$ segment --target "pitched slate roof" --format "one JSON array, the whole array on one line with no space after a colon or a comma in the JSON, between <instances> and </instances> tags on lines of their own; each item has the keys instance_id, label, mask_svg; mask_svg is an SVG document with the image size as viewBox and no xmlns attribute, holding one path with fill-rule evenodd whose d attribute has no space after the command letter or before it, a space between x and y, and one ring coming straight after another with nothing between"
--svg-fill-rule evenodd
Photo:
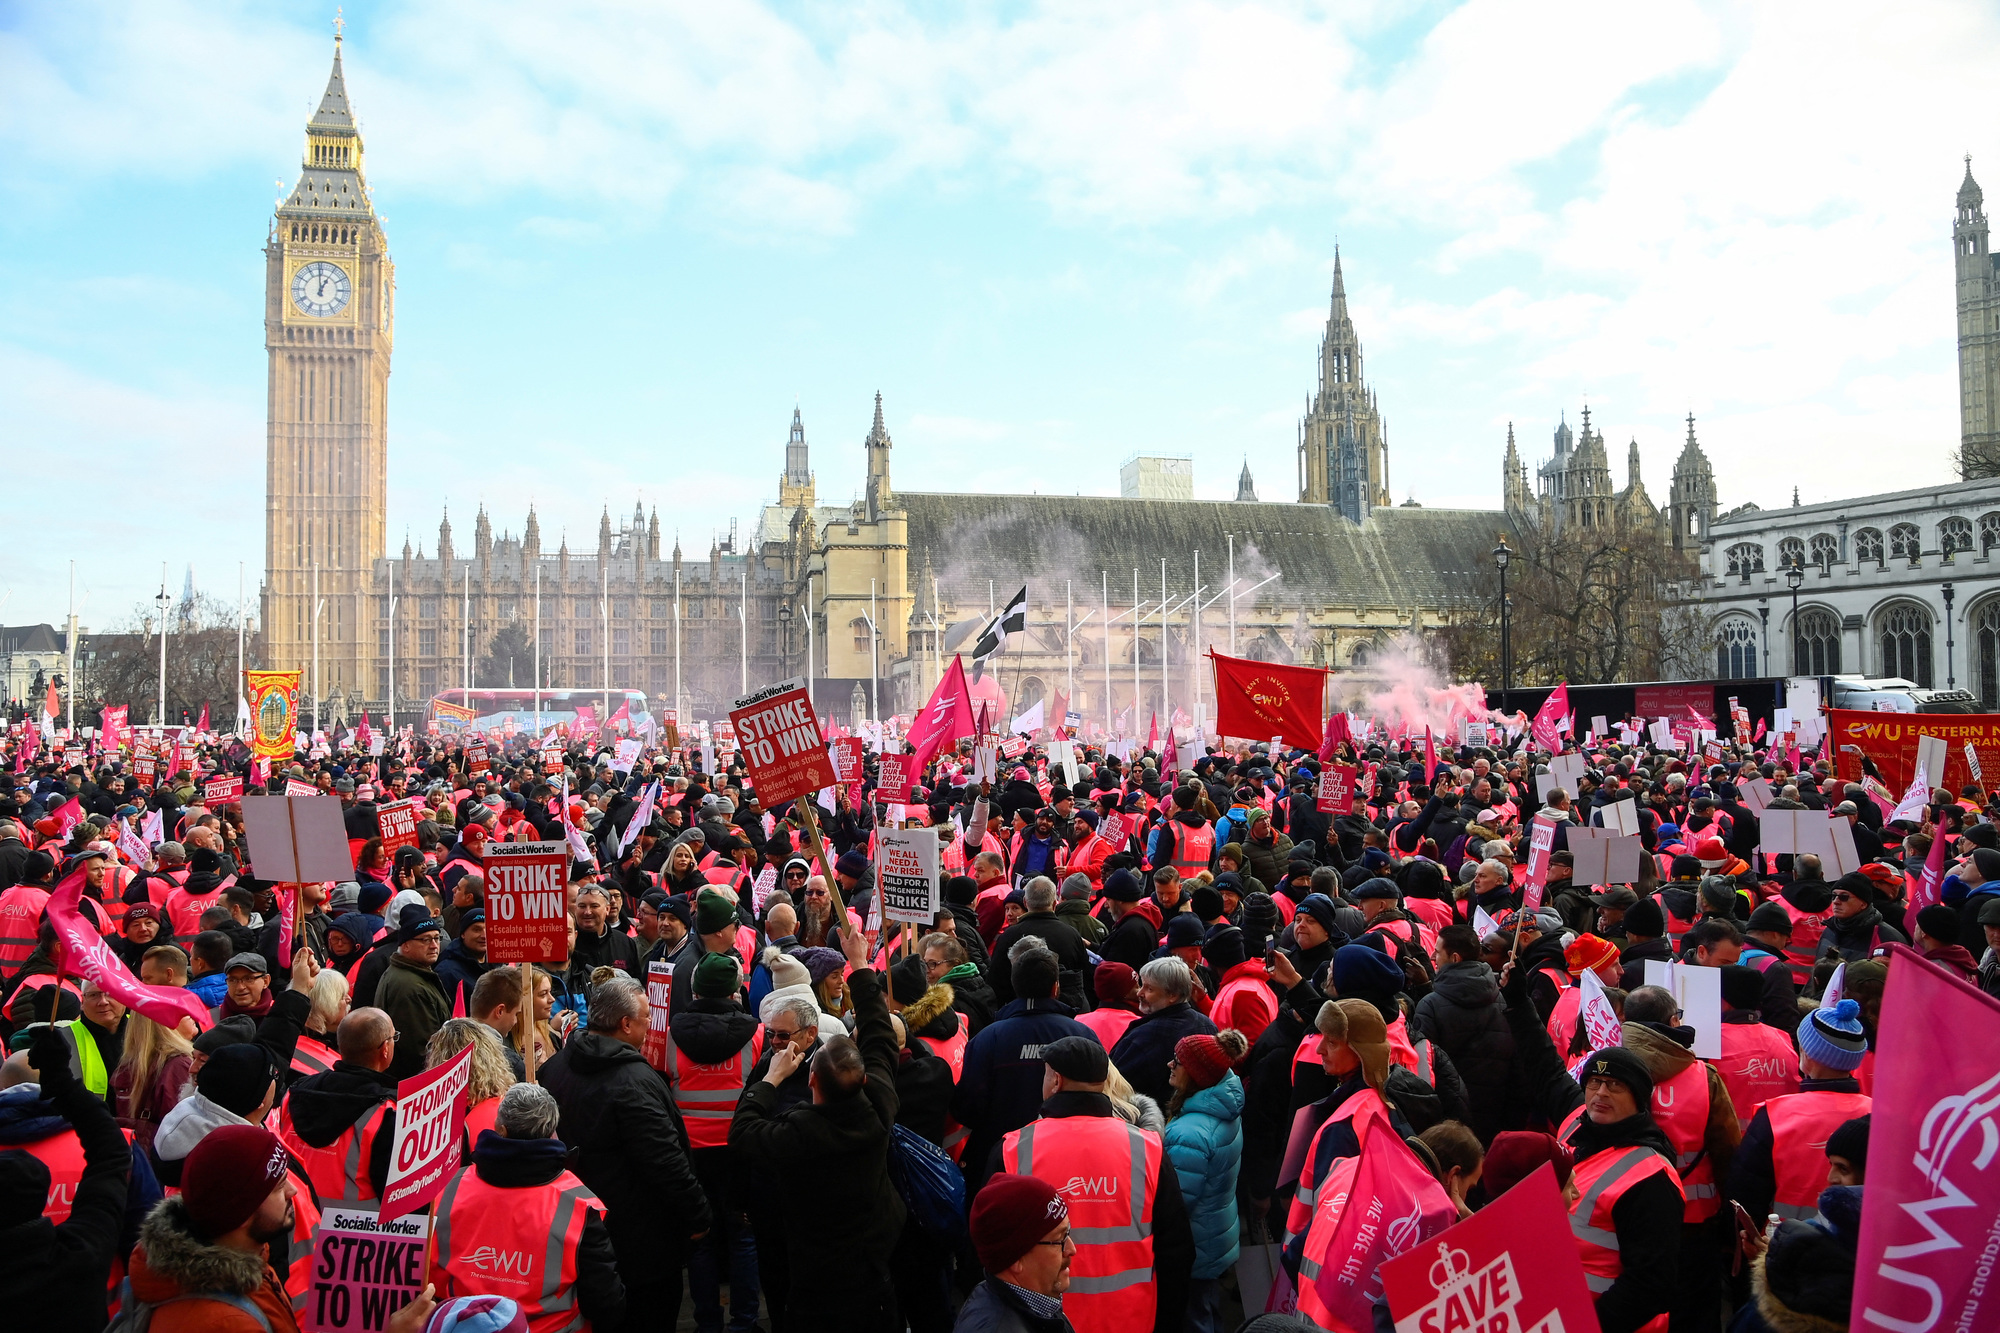
<instances>
[{"instance_id":1,"label":"pitched slate roof","mask_svg":"<svg viewBox=\"0 0 2000 1333\"><path fill-rule=\"evenodd\" d=\"M896 503L908 513L909 565L913 572L929 558L944 597L964 607L986 602L988 579L1016 586L1026 580L1038 601L1061 603L1063 579L1072 579L1079 604L1094 601L1104 573L1109 573L1113 604L1129 605L1135 564L1142 598L1159 597L1161 557L1166 558L1169 595L1184 597L1191 587L1196 549L1209 597L1222 590L1232 535L1241 588L1275 571L1283 576L1257 594L1310 605L1445 609L1469 605L1496 540L1511 529L1503 512L1405 507L1373 509L1362 524L1352 524L1331 507L1290 503L1167 501L1098 497L938 494L897 491Z\"/></svg>"}]
</instances>

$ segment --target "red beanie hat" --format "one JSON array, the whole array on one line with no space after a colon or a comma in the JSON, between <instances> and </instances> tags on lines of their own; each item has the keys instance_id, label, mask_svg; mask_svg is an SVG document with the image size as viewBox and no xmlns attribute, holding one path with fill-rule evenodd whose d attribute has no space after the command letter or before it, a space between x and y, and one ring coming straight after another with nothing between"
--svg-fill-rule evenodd
<instances>
[{"instance_id":1,"label":"red beanie hat","mask_svg":"<svg viewBox=\"0 0 2000 1333\"><path fill-rule=\"evenodd\" d=\"M1137 975L1130 966L1119 962L1106 961L1098 964L1093 974L1095 992L1100 1002L1122 1004L1130 1001L1137 991Z\"/></svg>"},{"instance_id":2,"label":"red beanie hat","mask_svg":"<svg viewBox=\"0 0 2000 1333\"><path fill-rule=\"evenodd\" d=\"M1564 950L1564 959L1567 970L1575 977L1621 957L1618 948L1609 941L1591 934L1577 936Z\"/></svg>"},{"instance_id":3,"label":"red beanie hat","mask_svg":"<svg viewBox=\"0 0 2000 1333\"><path fill-rule=\"evenodd\" d=\"M1197 1034L1181 1038L1175 1045L1174 1058L1198 1089L1206 1089L1220 1082L1232 1069L1232 1060L1214 1035Z\"/></svg>"},{"instance_id":4,"label":"red beanie hat","mask_svg":"<svg viewBox=\"0 0 2000 1333\"><path fill-rule=\"evenodd\" d=\"M1550 1134L1532 1131L1503 1131L1495 1136L1482 1163L1481 1180L1490 1198L1497 1198L1546 1163L1553 1163L1556 1183L1559 1189L1573 1171L1574 1155Z\"/></svg>"},{"instance_id":5,"label":"red beanie hat","mask_svg":"<svg viewBox=\"0 0 2000 1333\"><path fill-rule=\"evenodd\" d=\"M247 1223L286 1174L287 1154L277 1137L258 1125L229 1125L208 1133L186 1157L182 1174L182 1198L191 1228L202 1239L211 1241Z\"/></svg>"},{"instance_id":6,"label":"red beanie hat","mask_svg":"<svg viewBox=\"0 0 2000 1333\"><path fill-rule=\"evenodd\" d=\"M989 1273L998 1274L1010 1268L1068 1216L1066 1204L1053 1187L1039 1177L1000 1173L991 1177L974 1200L969 1217L969 1232L981 1263Z\"/></svg>"}]
</instances>

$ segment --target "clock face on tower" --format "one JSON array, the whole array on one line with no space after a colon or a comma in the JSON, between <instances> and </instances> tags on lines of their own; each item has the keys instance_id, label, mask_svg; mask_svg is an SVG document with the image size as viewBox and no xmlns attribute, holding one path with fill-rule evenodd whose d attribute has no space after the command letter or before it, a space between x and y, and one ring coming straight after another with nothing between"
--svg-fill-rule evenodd
<instances>
[{"instance_id":1,"label":"clock face on tower","mask_svg":"<svg viewBox=\"0 0 2000 1333\"><path fill-rule=\"evenodd\" d=\"M337 265L324 261L316 261L303 266L295 273L291 286L291 297L296 307L304 314L324 318L339 314L349 302L352 289L349 275Z\"/></svg>"}]
</instances>

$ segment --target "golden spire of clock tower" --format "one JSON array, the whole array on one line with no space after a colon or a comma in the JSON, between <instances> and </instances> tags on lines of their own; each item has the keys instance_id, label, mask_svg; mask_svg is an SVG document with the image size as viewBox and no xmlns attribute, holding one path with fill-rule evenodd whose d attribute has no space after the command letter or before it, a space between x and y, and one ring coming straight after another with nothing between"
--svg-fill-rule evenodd
<instances>
[{"instance_id":1,"label":"golden spire of clock tower","mask_svg":"<svg viewBox=\"0 0 2000 1333\"><path fill-rule=\"evenodd\" d=\"M279 212L325 219L352 220L371 212L363 170L363 140L352 112L344 79L341 36L337 33L331 71L319 107L307 124L300 179Z\"/></svg>"}]
</instances>

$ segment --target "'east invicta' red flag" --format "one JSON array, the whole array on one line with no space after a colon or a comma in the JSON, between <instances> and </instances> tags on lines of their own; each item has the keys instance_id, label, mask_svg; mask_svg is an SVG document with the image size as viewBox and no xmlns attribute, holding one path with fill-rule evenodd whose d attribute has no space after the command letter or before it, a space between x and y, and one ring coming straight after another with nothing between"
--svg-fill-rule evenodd
<instances>
[{"instance_id":1,"label":"'east invicta' red flag","mask_svg":"<svg viewBox=\"0 0 2000 1333\"><path fill-rule=\"evenodd\" d=\"M2000 1002L1907 948L1895 944L1890 959L1878 1033L1872 1123L1850 1321L1855 1331L1992 1329L2000 1326L2000 1292L1989 1281L1993 1219L2000 1214L2000 1169L1995 1169L1995 1113L2000 1110L2000 1071L1995 1067L1993 1034L2000 1029Z\"/></svg>"},{"instance_id":2,"label":"'east invicta' red flag","mask_svg":"<svg viewBox=\"0 0 2000 1333\"><path fill-rule=\"evenodd\" d=\"M1321 718L1327 671L1321 668L1287 666L1211 653L1216 685L1218 734L1259 741L1278 736L1287 746L1316 751L1325 736Z\"/></svg>"}]
</instances>

